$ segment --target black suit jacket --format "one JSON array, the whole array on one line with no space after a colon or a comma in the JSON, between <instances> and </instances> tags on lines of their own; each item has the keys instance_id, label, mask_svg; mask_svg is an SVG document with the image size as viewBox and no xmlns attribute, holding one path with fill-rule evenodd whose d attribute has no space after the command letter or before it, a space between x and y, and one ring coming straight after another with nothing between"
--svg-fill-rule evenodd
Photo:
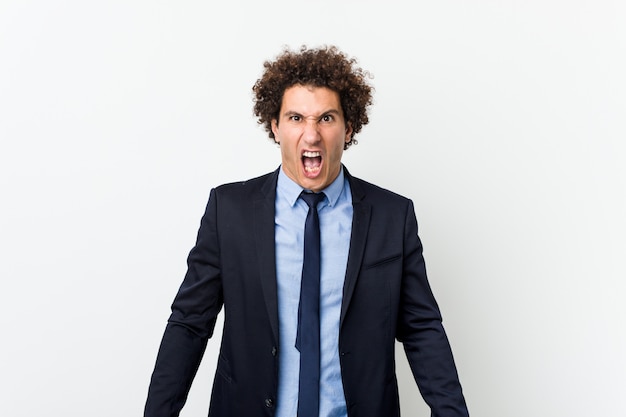
<instances>
[{"instance_id":1,"label":"black suit jacket","mask_svg":"<svg viewBox=\"0 0 626 417\"><path fill-rule=\"evenodd\" d=\"M245 182L223 185L212 190L194 247L188 256L188 271L172 305L172 312L162 340L151 382L145 412L146 417L177 416L183 405L222 306L224 310L224 329L209 411L210 417L240 417L273 416L277 397L279 343L274 231L274 220L277 171ZM341 372L349 417L394 417L400 414L394 355L395 338L403 343L416 382L434 417L459 417L468 415L452 354L441 320L441 315L428 283L412 202L408 199L353 177L345 170L352 191L353 222L340 319L339 343Z\"/></svg>"}]
</instances>

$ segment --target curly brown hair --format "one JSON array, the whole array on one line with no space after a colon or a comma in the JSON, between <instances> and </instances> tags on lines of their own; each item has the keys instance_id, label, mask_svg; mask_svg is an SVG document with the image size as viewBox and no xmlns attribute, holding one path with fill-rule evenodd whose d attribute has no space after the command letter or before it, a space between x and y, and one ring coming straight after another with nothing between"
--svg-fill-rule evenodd
<instances>
[{"instance_id":1,"label":"curly brown hair","mask_svg":"<svg viewBox=\"0 0 626 417\"><path fill-rule=\"evenodd\" d=\"M311 49L303 45L298 52L284 48L283 52L273 61L265 61L263 65L265 69L261 78L257 80L252 89L254 93L254 114L258 119L258 124L263 124L271 139L275 140L271 127L271 120L278 119L284 91L294 85L299 85L319 87L326 87L338 93L345 120L353 129L350 141L345 144L344 150L357 142L354 137L369 121L367 111L368 106L372 104L372 95L374 88L365 80L371 77L370 73L356 66L356 58L350 58L335 46L327 46Z\"/></svg>"}]
</instances>

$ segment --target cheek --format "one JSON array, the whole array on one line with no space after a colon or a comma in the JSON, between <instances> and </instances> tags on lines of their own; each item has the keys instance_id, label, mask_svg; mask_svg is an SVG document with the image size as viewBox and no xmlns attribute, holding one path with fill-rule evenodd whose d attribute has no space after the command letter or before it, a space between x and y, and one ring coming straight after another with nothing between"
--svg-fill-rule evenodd
<instances>
[{"instance_id":1,"label":"cheek","mask_svg":"<svg viewBox=\"0 0 626 417\"><path fill-rule=\"evenodd\" d=\"M280 144L282 161L291 165L296 165L300 163L300 159L296 148L287 144L289 143L281 142Z\"/></svg>"},{"instance_id":2,"label":"cheek","mask_svg":"<svg viewBox=\"0 0 626 417\"><path fill-rule=\"evenodd\" d=\"M340 161L341 160L344 149L344 143L342 142L340 143L338 143L331 156L332 160L336 161Z\"/></svg>"}]
</instances>

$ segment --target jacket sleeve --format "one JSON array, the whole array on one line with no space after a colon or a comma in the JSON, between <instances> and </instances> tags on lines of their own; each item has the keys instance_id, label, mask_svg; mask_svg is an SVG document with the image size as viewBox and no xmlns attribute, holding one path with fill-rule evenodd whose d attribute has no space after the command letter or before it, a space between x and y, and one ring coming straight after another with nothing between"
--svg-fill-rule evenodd
<instances>
[{"instance_id":1,"label":"jacket sleeve","mask_svg":"<svg viewBox=\"0 0 626 417\"><path fill-rule=\"evenodd\" d=\"M172 304L172 310L160 346L150 384L143 417L177 417L185 403L191 385L201 361L208 339L212 336L218 313L221 309L223 301L220 270L220 253L218 239L217 214L217 194L212 190L199 230L196 243L187 260L188 268L183 282Z\"/></svg>"},{"instance_id":2,"label":"jacket sleeve","mask_svg":"<svg viewBox=\"0 0 626 417\"><path fill-rule=\"evenodd\" d=\"M469 416L459 380L450 345L443 327L441 314L428 282L422 250L422 245L418 235L418 228L412 202L409 202L405 218L403 272L400 307L397 330L397 339L402 342L414 377L424 399L431 409L432 417L465 417Z\"/></svg>"}]
</instances>

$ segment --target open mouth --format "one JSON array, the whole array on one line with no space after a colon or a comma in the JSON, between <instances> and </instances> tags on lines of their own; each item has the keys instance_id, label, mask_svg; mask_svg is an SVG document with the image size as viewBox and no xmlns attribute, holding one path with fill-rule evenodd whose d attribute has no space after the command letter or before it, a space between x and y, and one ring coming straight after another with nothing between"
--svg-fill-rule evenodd
<instances>
[{"instance_id":1,"label":"open mouth","mask_svg":"<svg viewBox=\"0 0 626 417\"><path fill-rule=\"evenodd\" d=\"M305 174L310 177L314 177L320 172L322 161L321 153L316 151L305 151L302 155L302 161L304 169Z\"/></svg>"}]
</instances>

